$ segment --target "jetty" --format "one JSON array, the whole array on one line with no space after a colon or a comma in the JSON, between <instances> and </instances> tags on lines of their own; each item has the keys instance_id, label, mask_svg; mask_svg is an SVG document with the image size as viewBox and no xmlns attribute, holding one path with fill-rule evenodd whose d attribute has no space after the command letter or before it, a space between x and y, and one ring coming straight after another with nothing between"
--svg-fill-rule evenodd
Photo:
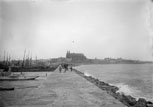
<instances>
[{"instance_id":1,"label":"jetty","mask_svg":"<svg viewBox=\"0 0 153 107\"><path fill-rule=\"evenodd\" d=\"M68 71L65 73L60 73L57 69L46 78L48 79L43 80L38 88L27 88L20 90L22 89L12 91L0 92L0 105L2 105L2 107L49 107L128 107L113 97L90 82L85 79L74 72Z\"/></svg>"}]
</instances>

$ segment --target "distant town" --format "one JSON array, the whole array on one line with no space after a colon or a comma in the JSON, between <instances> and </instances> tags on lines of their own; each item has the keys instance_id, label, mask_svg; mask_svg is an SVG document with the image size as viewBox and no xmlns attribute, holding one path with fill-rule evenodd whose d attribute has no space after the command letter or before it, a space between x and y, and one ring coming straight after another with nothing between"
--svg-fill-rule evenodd
<instances>
[{"instance_id":1,"label":"distant town","mask_svg":"<svg viewBox=\"0 0 153 107\"><path fill-rule=\"evenodd\" d=\"M42 70L50 70L54 69L60 64L65 63L75 65L73 66L84 64L138 64L153 63L152 61L145 61L135 60L119 58L115 59L116 58L108 58L100 59L94 58L96 59L90 59L86 57L83 53L72 53L69 51L67 51L65 57L54 58L46 59L37 59L37 56L34 60L31 56L25 55L24 56L22 60L13 60L9 57L5 57L3 61L0 61L0 68L8 68L8 66L11 66L15 71L20 69L17 68L21 68L28 69L33 71Z\"/></svg>"},{"instance_id":2,"label":"distant town","mask_svg":"<svg viewBox=\"0 0 153 107\"><path fill-rule=\"evenodd\" d=\"M86 57L83 53L72 53L69 51L68 50L65 57L54 58L46 59L37 59L37 57L34 59L31 57L24 55L23 60L11 60L10 58L6 58L2 61L0 62L2 63L9 64L11 63L15 65L29 66L34 65L39 65L37 64L44 65L50 65L54 63L65 63L82 64L140 64L149 63L153 63L152 61L144 61L136 60L128 59L118 58L114 59L116 58L111 58L107 57L109 58L100 59L94 58L96 59L90 59Z\"/></svg>"},{"instance_id":3,"label":"distant town","mask_svg":"<svg viewBox=\"0 0 153 107\"><path fill-rule=\"evenodd\" d=\"M66 56L65 58L58 58L55 60L60 60L60 59L64 61L64 60L71 63L75 63L90 64L139 64L143 63L141 64L148 63L153 63L152 61L146 61L134 60L128 59L118 58L114 59L116 58L111 58L107 57L109 58L100 59L94 58L96 59L90 59L86 57L83 53L72 53L69 51L67 51Z\"/></svg>"}]
</instances>

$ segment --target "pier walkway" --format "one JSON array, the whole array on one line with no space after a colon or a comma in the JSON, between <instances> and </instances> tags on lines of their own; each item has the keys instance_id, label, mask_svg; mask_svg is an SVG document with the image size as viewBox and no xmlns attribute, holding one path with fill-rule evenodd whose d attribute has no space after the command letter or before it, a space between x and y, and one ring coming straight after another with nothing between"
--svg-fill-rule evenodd
<instances>
[{"instance_id":1,"label":"pier walkway","mask_svg":"<svg viewBox=\"0 0 153 107\"><path fill-rule=\"evenodd\" d=\"M56 71L49 75L48 76L46 80L44 80L38 88L24 89L19 92L21 92L23 91L22 95L19 96L21 97L16 97L16 102L10 104L10 107L127 107L120 102L109 95L104 91L100 89L93 84L88 81L80 76L74 72L68 71L65 73L59 73L59 71L57 69ZM14 91L10 92L8 93L14 93L12 92Z\"/></svg>"}]
</instances>

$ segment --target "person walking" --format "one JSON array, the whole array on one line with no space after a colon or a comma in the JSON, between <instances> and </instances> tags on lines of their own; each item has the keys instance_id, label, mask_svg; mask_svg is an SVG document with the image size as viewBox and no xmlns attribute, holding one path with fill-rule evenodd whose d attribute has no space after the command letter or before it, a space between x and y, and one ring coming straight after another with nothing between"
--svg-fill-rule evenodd
<instances>
[{"instance_id":1,"label":"person walking","mask_svg":"<svg viewBox=\"0 0 153 107\"><path fill-rule=\"evenodd\" d=\"M68 69L68 64L63 64L64 72L65 73Z\"/></svg>"},{"instance_id":2,"label":"person walking","mask_svg":"<svg viewBox=\"0 0 153 107\"><path fill-rule=\"evenodd\" d=\"M61 74L62 68L61 63L59 66L59 71Z\"/></svg>"},{"instance_id":3,"label":"person walking","mask_svg":"<svg viewBox=\"0 0 153 107\"><path fill-rule=\"evenodd\" d=\"M70 69L72 73L72 71L73 69L71 64Z\"/></svg>"}]
</instances>

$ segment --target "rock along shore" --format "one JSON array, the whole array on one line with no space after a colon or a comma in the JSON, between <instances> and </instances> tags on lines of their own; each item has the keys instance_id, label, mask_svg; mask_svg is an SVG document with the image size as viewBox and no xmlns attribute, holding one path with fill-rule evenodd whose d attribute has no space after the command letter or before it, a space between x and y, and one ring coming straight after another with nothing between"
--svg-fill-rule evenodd
<instances>
[{"instance_id":1,"label":"rock along shore","mask_svg":"<svg viewBox=\"0 0 153 107\"><path fill-rule=\"evenodd\" d=\"M140 99L136 100L137 99L129 95L125 95L122 93L116 92L120 89L118 87L110 85L107 83L101 81L92 77L93 76L87 76L83 73L75 69L72 70L82 77L94 84L101 89L105 91L110 95L114 97L114 98L118 100L124 104L129 107L153 107L153 102L149 101L147 101L147 100L143 98L138 98Z\"/></svg>"}]
</instances>

